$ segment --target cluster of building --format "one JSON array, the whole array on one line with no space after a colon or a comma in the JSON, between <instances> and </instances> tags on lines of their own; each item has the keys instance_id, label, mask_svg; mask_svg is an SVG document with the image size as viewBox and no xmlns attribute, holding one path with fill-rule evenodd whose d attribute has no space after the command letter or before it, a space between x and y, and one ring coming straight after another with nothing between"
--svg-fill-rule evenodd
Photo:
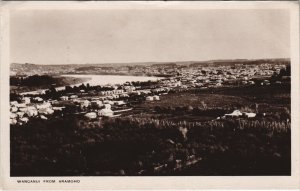
<instances>
[{"instance_id":1,"label":"cluster of building","mask_svg":"<svg viewBox=\"0 0 300 191\"><path fill-rule=\"evenodd\" d=\"M15 125L15 124L22 125L28 122L32 118L38 118L46 120L57 111L62 111L66 107L63 105L71 103L78 106L85 115L86 118L93 119L98 116L103 117L103 116L110 117L114 117L114 113L111 109L113 105L121 106L127 104L122 100L114 100L116 101L105 99L107 100L102 101L97 98L94 98L90 100L86 99L78 99L78 96L74 95L70 96L61 96L59 100L52 100L50 99L46 101L39 97L23 97L21 102L15 101L10 101L10 124Z\"/></svg>"},{"instance_id":2,"label":"cluster of building","mask_svg":"<svg viewBox=\"0 0 300 191\"><path fill-rule=\"evenodd\" d=\"M10 103L11 107L11 115L10 119L11 124L24 124L32 117L39 117L46 120L50 114L51 115L57 110L63 110L65 103L74 104L80 108L86 118L94 119L102 116L113 117L115 116L112 107L124 106L130 101L130 97L142 96L145 101L160 101L160 94L168 94L169 91L176 89L198 88L203 89L213 87L220 87L227 84L232 81L241 83L242 85L251 84L255 84L254 77L261 76L270 76L281 71L280 70L286 65L276 64L261 64L259 65L210 66L206 67L185 67L175 68L175 70L178 74L172 77L164 78L159 80L150 87L133 86L129 81L121 85L108 86L104 88L112 90L110 90L95 92L95 90L80 89L80 92L76 93L65 93L57 100L44 100L41 98L45 91L36 91L32 96L34 97L24 97L21 103L14 101ZM270 85L270 80L263 80L260 85ZM57 91L61 91L63 89L57 89ZM250 113L248 117L253 117ZM173 71L174 67L170 67ZM228 113L227 117L231 115ZM36 97L40 95L41 97Z\"/></svg>"},{"instance_id":3,"label":"cluster of building","mask_svg":"<svg viewBox=\"0 0 300 191\"><path fill-rule=\"evenodd\" d=\"M51 103L47 101L43 101L43 99L39 97L34 98L32 99L36 102L35 103L31 103L31 98L27 97L24 97L21 103L20 103L16 101L11 101L10 104L10 124L17 124L22 125L28 122L30 118L34 117L38 117L42 119L48 119L48 116L54 114L55 111L64 109L62 108L64 107L53 107Z\"/></svg>"},{"instance_id":4,"label":"cluster of building","mask_svg":"<svg viewBox=\"0 0 300 191\"><path fill-rule=\"evenodd\" d=\"M255 83L254 79L258 77L270 77L275 73L279 74L280 70L286 66L282 64L273 65L275 64L269 64L265 64L255 65L246 65L224 66L213 66L207 67L189 68L191 67L182 68L178 71L179 75L170 79L177 79L177 84L184 88L195 87L203 88L204 89L210 87L219 87L225 85L230 84L237 81L243 85L254 85ZM269 85L269 82L264 82L260 85Z\"/></svg>"}]
</instances>

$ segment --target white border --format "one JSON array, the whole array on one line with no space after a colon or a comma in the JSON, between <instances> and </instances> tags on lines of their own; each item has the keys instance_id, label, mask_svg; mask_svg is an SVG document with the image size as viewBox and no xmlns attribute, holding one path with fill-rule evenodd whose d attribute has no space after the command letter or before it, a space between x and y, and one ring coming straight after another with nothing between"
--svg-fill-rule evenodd
<instances>
[{"instance_id":1,"label":"white border","mask_svg":"<svg viewBox=\"0 0 300 191\"><path fill-rule=\"evenodd\" d=\"M2 2L1 13L1 74L0 92L1 96L1 113L0 118L1 126L1 180L2 188L7 189L18 189L22 190L29 189L49 190L50 189L77 189L83 190L106 189L134 189L138 190L143 189L234 189L279 189L300 188L300 170L299 161L300 155L299 142L299 111L300 107L299 100L299 81L299 6L298 2L281 2L277 1L273 2L205 2L109 2L92 2ZM292 73L292 102L291 106L292 116L292 176L233 176L197 176L189 177L185 176L177 177L62 177L48 177L55 180L64 179L80 179L80 184L49 184L45 183L35 184L17 184L15 180L26 179L44 180L44 177L32 178L14 178L9 177L9 107L9 12L22 9L22 10L45 9L73 9L77 10L106 9L203 9L289 9L291 18L291 51Z\"/></svg>"}]
</instances>

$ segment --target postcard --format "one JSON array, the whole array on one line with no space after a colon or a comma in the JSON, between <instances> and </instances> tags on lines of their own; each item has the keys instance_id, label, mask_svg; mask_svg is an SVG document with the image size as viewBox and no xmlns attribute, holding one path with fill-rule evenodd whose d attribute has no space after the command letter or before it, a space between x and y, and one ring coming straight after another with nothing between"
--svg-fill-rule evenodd
<instances>
[{"instance_id":1,"label":"postcard","mask_svg":"<svg viewBox=\"0 0 300 191\"><path fill-rule=\"evenodd\" d=\"M238 2L131 2L5 2L1 8L1 113L1 186L3 190L24 189L34 190L77 189L137 189L281 189L300 188L299 146L299 6L299 2L262 2L258 1Z\"/></svg>"}]
</instances>

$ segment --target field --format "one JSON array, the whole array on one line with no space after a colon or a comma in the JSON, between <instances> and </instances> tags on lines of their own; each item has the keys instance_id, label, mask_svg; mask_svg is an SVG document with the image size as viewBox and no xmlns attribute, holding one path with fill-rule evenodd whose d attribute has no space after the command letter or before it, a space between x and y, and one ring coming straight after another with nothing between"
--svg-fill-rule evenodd
<instances>
[{"instance_id":1,"label":"field","mask_svg":"<svg viewBox=\"0 0 300 191\"><path fill-rule=\"evenodd\" d=\"M236 109L247 112L262 113L268 114L272 120L281 120L280 115L286 119L290 116L290 84L282 84L281 85L265 86L256 86L234 87L222 88L203 90L191 90L179 92L175 92L165 95L161 95L159 101L151 101L139 103L135 105L134 109L131 114L143 116L149 118L159 118L175 120L198 121L205 121L214 119L232 111Z\"/></svg>"},{"instance_id":2,"label":"field","mask_svg":"<svg viewBox=\"0 0 300 191\"><path fill-rule=\"evenodd\" d=\"M121 117L117 118L104 118L88 121L77 115L68 115L63 118L55 116L50 120L46 121L39 119L32 120L24 126L11 126L11 176L65 176L142 175L231 175L291 175L291 137L290 114L290 84L282 84L278 86L254 86L210 89L203 91L194 90L175 92L160 96L161 101L145 102L138 102L132 105L134 109ZM237 109L267 114L266 116L253 119L240 118L238 119L215 119L231 111Z\"/></svg>"}]
</instances>

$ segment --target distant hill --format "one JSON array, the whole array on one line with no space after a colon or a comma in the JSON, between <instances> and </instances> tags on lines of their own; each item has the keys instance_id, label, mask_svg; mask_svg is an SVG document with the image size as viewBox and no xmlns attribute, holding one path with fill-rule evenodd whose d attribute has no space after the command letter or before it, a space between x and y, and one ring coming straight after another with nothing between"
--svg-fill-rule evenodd
<instances>
[{"instance_id":1,"label":"distant hill","mask_svg":"<svg viewBox=\"0 0 300 191\"><path fill-rule=\"evenodd\" d=\"M196 61L167 62L148 62L126 63L119 63L83 64L77 64L55 65L43 65L28 63L23 64L17 63L12 63L10 67L12 72L17 75L37 75L48 74L52 75L71 74L104 74L137 75L141 75L140 69L145 67L176 68L176 66L185 66L190 67L209 66L229 65L242 64L261 64L265 63L274 64L289 64L291 59L285 58L279 58L277 59L260 59L250 60L244 59L222 60Z\"/></svg>"}]
</instances>

